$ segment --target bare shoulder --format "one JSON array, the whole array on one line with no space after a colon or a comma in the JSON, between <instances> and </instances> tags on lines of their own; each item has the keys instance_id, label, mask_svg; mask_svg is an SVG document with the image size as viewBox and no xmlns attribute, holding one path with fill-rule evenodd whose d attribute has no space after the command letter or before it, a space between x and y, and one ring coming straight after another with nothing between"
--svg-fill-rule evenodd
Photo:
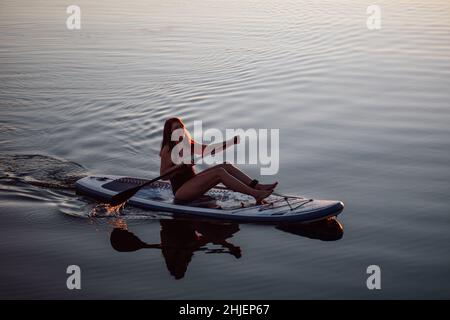
<instances>
[{"instance_id":1,"label":"bare shoulder","mask_svg":"<svg viewBox=\"0 0 450 320\"><path fill-rule=\"evenodd\" d=\"M161 150L161 155L164 154L168 154L169 152L169 148L166 144Z\"/></svg>"},{"instance_id":2,"label":"bare shoulder","mask_svg":"<svg viewBox=\"0 0 450 320\"><path fill-rule=\"evenodd\" d=\"M170 150L168 146L165 146L161 149L160 156L163 161L168 161L166 160L170 159Z\"/></svg>"}]
</instances>

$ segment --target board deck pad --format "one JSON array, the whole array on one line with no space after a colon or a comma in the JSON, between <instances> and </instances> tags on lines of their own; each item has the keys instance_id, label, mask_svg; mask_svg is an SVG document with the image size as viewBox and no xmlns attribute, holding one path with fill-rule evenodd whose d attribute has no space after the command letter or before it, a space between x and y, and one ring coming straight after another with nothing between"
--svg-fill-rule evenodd
<instances>
[{"instance_id":1,"label":"board deck pad","mask_svg":"<svg viewBox=\"0 0 450 320\"><path fill-rule=\"evenodd\" d=\"M272 195L265 199L266 203L261 205L256 205L254 198L247 195L232 191L224 187L217 187L210 190L202 197L193 202L185 203L176 202L169 182L158 181L141 189L129 200L129 204L149 210L188 214L222 219L255 222L312 221L338 215L343 210L343 203L339 201L310 199L305 197ZM149 180L139 178L118 176L89 176L76 181L76 188L78 193L105 200L109 199L117 193L144 183Z\"/></svg>"},{"instance_id":2,"label":"board deck pad","mask_svg":"<svg viewBox=\"0 0 450 320\"><path fill-rule=\"evenodd\" d=\"M203 196L193 201L185 203L180 202L179 204L200 207L212 207L230 210L239 208L252 206L252 197L245 195L238 196L238 194L225 189L215 188ZM149 186L145 186L138 192L139 196L151 199L155 199L169 203L170 202L174 202L174 197L169 183L161 182L155 182ZM102 188L118 192L121 192L125 190L147 182L148 180L128 177L124 177L106 183L102 185Z\"/></svg>"},{"instance_id":3,"label":"board deck pad","mask_svg":"<svg viewBox=\"0 0 450 320\"><path fill-rule=\"evenodd\" d=\"M120 192L125 190L131 188L149 181L150 180L135 178L128 177L124 177L105 183L102 187L109 190Z\"/></svg>"}]
</instances>

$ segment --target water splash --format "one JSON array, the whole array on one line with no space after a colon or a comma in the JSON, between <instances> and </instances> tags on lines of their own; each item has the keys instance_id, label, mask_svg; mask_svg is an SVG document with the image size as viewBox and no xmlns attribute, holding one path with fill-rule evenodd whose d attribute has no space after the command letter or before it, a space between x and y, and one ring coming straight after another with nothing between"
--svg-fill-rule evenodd
<instances>
[{"instance_id":1,"label":"water splash","mask_svg":"<svg viewBox=\"0 0 450 320\"><path fill-rule=\"evenodd\" d=\"M101 203L93 207L89 214L90 217L116 217L120 216L123 212L126 203L124 203L114 206L107 204Z\"/></svg>"}]
</instances>

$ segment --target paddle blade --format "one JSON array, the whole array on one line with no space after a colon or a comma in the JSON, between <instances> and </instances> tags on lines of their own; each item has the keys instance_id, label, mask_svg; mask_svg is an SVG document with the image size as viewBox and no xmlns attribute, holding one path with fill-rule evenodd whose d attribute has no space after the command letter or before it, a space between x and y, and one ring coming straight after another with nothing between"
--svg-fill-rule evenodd
<instances>
[{"instance_id":1,"label":"paddle blade","mask_svg":"<svg viewBox=\"0 0 450 320\"><path fill-rule=\"evenodd\" d=\"M143 186L141 185L134 187L121 192L113 196L108 202L110 205L115 206L116 206L125 202L135 195L140 189Z\"/></svg>"}]
</instances>

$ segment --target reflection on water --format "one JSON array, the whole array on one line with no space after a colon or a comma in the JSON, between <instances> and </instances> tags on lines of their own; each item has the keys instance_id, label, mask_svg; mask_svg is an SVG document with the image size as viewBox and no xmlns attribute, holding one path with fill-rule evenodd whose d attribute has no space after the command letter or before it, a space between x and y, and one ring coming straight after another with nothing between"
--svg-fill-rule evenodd
<instances>
[{"instance_id":1,"label":"reflection on water","mask_svg":"<svg viewBox=\"0 0 450 320\"><path fill-rule=\"evenodd\" d=\"M324 241L335 241L340 239L344 236L343 228L342 224L335 218L327 219L315 222L303 224L292 224L280 225L276 227L279 230L296 235L312 239L318 239Z\"/></svg>"},{"instance_id":2,"label":"reflection on water","mask_svg":"<svg viewBox=\"0 0 450 320\"><path fill-rule=\"evenodd\" d=\"M450 217L449 213L450 149L450 5L448 0L377 0L382 12L382 30L368 30L366 9L374 0L240 0L178 0L76 0L82 11L82 30L66 30L66 4L59 0L17 0L0 2L0 252L3 260L0 268L1 298L74 298L64 287L64 268L76 261L85 268L84 288L78 295L84 298L259 298L263 299L298 298L374 298L365 286L366 266L376 263L383 269L383 287L377 298L450 298ZM240 225L240 230L224 240L241 248L242 259L196 250L184 281L174 281L159 259L159 249L123 254L111 249L100 225L111 218L86 219L96 203L75 195L71 183L81 176L95 174L131 175L146 178L158 176L160 143L164 121L173 115L183 118L191 130L193 120L202 120L205 128L280 128L280 172L276 175L281 193L344 201L348 207L340 218L346 229L342 240L327 242L312 239L331 240L341 237L326 228L302 228ZM144 240L141 232L159 236L161 213L143 212L127 206L119 214L125 216L130 230ZM251 176L258 176L259 166L243 167ZM96 216L110 215L107 210L97 210ZM23 271L21 265L34 266ZM276 177L261 177L264 182ZM143 242L158 243L157 238ZM220 250L231 251L218 244Z\"/></svg>"},{"instance_id":3,"label":"reflection on water","mask_svg":"<svg viewBox=\"0 0 450 320\"><path fill-rule=\"evenodd\" d=\"M239 224L208 221L199 221L188 219L173 218L175 219L160 220L161 227L160 236L160 243L149 244L144 242L129 230L125 220L121 219L115 221L116 226L111 233L110 238L111 246L116 250L120 252L131 252L143 249L158 249L162 252L167 268L172 276L176 279L180 279L185 276L188 266L192 259L195 253L200 252L207 254L229 254L238 259L243 255L240 247L232 243L230 239L240 230ZM343 227L335 218L332 218L320 221L304 224L290 224L282 226L278 226L277 229L283 231L303 237L328 241L338 240L342 238L343 234ZM220 246L212 248L209 246Z\"/></svg>"}]
</instances>

